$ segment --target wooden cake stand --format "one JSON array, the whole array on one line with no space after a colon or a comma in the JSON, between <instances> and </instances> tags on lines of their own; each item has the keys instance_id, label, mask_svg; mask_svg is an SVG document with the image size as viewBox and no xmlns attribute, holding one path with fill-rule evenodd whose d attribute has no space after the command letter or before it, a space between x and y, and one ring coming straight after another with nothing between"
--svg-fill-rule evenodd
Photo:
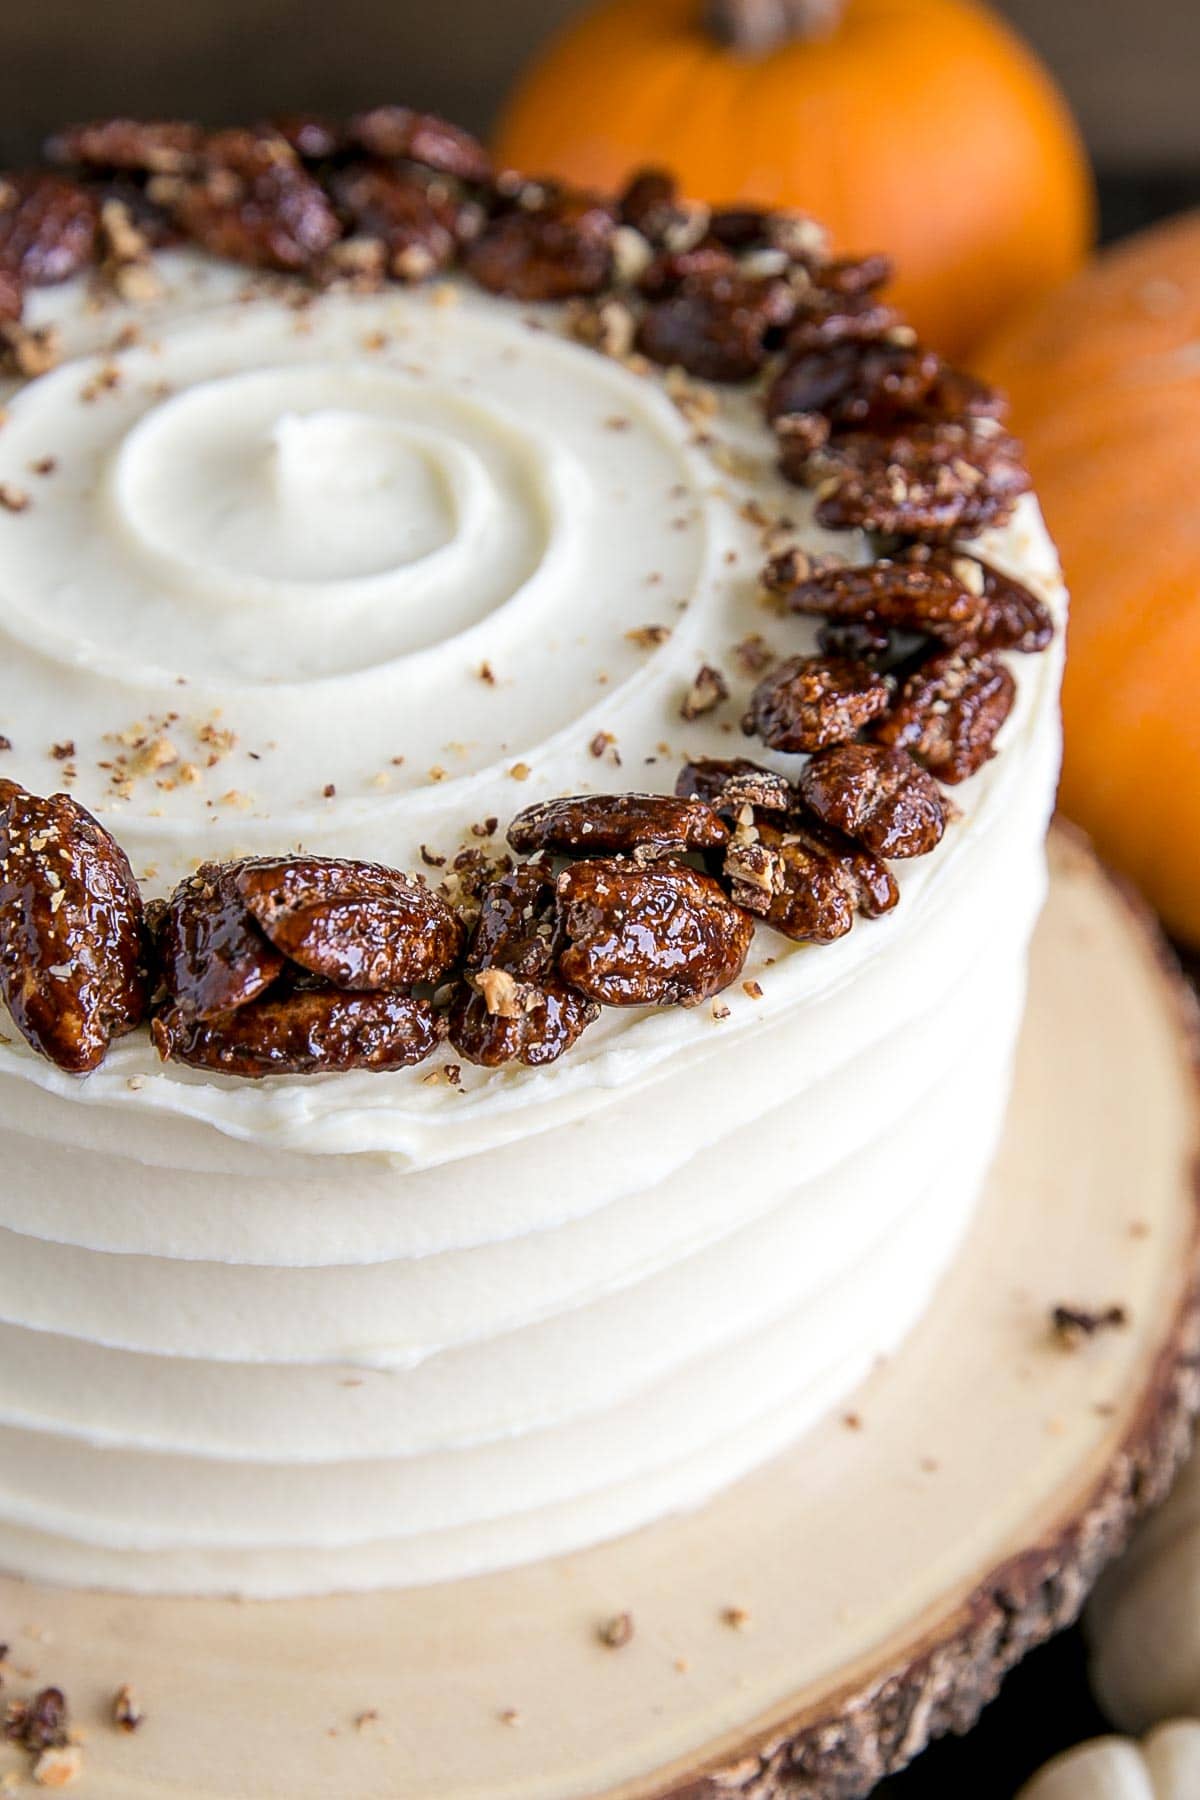
<instances>
[{"instance_id":1,"label":"wooden cake stand","mask_svg":"<svg viewBox=\"0 0 1200 1800\"><path fill-rule=\"evenodd\" d=\"M1053 893L1038 935L1017 1086L1002 1154L964 1251L918 1331L837 1416L705 1509L584 1554L495 1576L415 1591L273 1603L149 1600L0 1582L0 1636L10 1639L10 1695L50 1681L66 1689L86 1737L80 1793L121 1800L728 1800L729 1795L849 1800L907 1761L936 1733L967 1727L1016 1659L1076 1613L1099 1566L1120 1547L1135 1516L1160 1496L1185 1450L1197 1397L1197 1100L1187 999L1144 915L1106 880L1074 837L1055 834ZM1055 1306L1125 1315L1069 1347L1050 1328ZM109 1723L115 1689L132 1682L147 1716L134 1736ZM615 1648L602 1641L601 1627L627 1613L633 1636Z\"/></svg>"}]
</instances>

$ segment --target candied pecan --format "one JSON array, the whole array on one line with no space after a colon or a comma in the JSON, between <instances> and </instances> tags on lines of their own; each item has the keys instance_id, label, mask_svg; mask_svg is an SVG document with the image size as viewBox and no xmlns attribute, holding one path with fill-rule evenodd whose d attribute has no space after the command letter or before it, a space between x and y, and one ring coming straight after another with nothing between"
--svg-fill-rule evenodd
<instances>
[{"instance_id":1,"label":"candied pecan","mask_svg":"<svg viewBox=\"0 0 1200 1800\"><path fill-rule=\"evenodd\" d=\"M49 1749L65 1746L69 1740L69 1707L64 1693L56 1687L45 1687L29 1701L14 1701L9 1705L4 1727L4 1736L33 1755Z\"/></svg>"},{"instance_id":2,"label":"candied pecan","mask_svg":"<svg viewBox=\"0 0 1200 1800\"><path fill-rule=\"evenodd\" d=\"M382 105L354 116L347 127L347 137L374 158L406 160L470 183L482 184L491 180L492 162L483 146L468 132L438 116L395 105Z\"/></svg>"},{"instance_id":3,"label":"candied pecan","mask_svg":"<svg viewBox=\"0 0 1200 1800\"><path fill-rule=\"evenodd\" d=\"M711 877L685 865L661 863L642 868L630 862L596 860L571 864L559 875L557 887L567 947L559 958L560 973L574 986L602 1005L696 1005L730 984L740 972L753 937L753 918L731 902L720 885Z\"/></svg>"},{"instance_id":4,"label":"candied pecan","mask_svg":"<svg viewBox=\"0 0 1200 1800\"><path fill-rule=\"evenodd\" d=\"M0 266L0 325L13 324L20 320L23 310L23 292L19 278L10 270Z\"/></svg>"},{"instance_id":5,"label":"candied pecan","mask_svg":"<svg viewBox=\"0 0 1200 1800\"><path fill-rule=\"evenodd\" d=\"M634 173L619 196L618 205L622 222L638 231L652 243L661 243L665 233L678 215L678 185L673 173L655 168L644 168Z\"/></svg>"},{"instance_id":6,"label":"candied pecan","mask_svg":"<svg viewBox=\"0 0 1200 1800\"><path fill-rule=\"evenodd\" d=\"M708 231L713 240L737 255L750 255L762 251L779 251L790 261L809 269L820 261L824 253L825 233L809 216L787 209L771 209L746 206L732 206L718 209L710 217Z\"/></svg>"},{"instance_id":7,"label":"candied pecan","mask_svg":"<svg viewBox=\"0 0 1200 1800\"><path fill-rule=\"evenodd\" d=\"M893 654L892 634L881 622L869 617L859 619L825 620L817 631L817 643L822 653L829 656L843 657L884 667Z\"/></svg>"},{"instance_id":8,"label":"candied pecan","mask_svg":"<svg viewBox=\"0 0 1200 1800\"><path fill-rule=\"evenodd\" d=\"M274 948L249 914L237 886L237 874L242 865L208 863L178 885L154 926L163 982L179 1014L203 1021L237 1008L259 997L276 979L287 965L284 955Z\"/></svg>"},{"instance_id":9,"label":"candied pecan","mask_svg":"<svg viewBox=\"0 0 1200 1800\"><path fill-rule=\"evenodd\" d=\"M861 842L880 857L901 858L926 854L940 841L946 825L946 806L935 782L906 751L870 744L845 744L820 751L805 765L798 783L802 798L822 822Z\"/></svg>"},{"instance_id":10,"label":"candied pecan","mask_svg":"<svg viewBox=\"0 0 1200 1800\"><path fill-rule=\"evenodd\" d=\"M270 120L267 129L285 140L300 159L306 163L317 164L325 163L341 154L346 146L346 135L340 123L323 115L304 113L290 113L276 116Z\"/></svg>"},{"instance_id":11,"label":"candied pecan","mask_svg":"<svg viewBox=\"0 0 1200 1800\"><path fill-rule=\"evenodd\" d=\"M846 934L852 927L856 911L875 918L895 907L900 891L885 864L869 851L799 808L786 822L756 820L740 827L726 852L724 871L733 900L794 941L828 943Z\"/></svg>"},{"instance_id":12,"label":"candied pecan","mask_svg":"<svg viewBox=\"0 0 1200 1800\"><path fill-rule=\"evenodd\" d=\"M117 117L70 126L52 137L45 146L48 159L55 163L142 174L167 174L183 172L193 165L205 137L200 126L185 121L146 121Z\"/></svg>"},{"instance_id":13,"label":"candied pecan","mask_svg":"<svg viewBox=\"0 0 1200 1800\"><path fill-rule=\"evenodd\" d=\"M680 253L690 249L705 236L709 215L708 207L682 200L674 176L660 169L648 168L635 173L622 191L618 203L621 222L639 233L653 249L669 253Z\"/></svg>"},{"instance_id":14,"label":"candied pecan","mask_svg":"<svg viewBox=\"0 0 1200 1800\"><path fill-rule=\"evenodd\" d=\"M719 814L736 817L746 807L769 813L787 813L795 803L795 791L784 776L744 758L724 759L696 757L685 763L676 780L675 791L679 797L704 800Z\"/></svg>"},{"instance_id":15,"label":"candied pecan","mask_svg":"<svg viewBox=\"0 0 1200 1800\"><path fill-rule=\"evenodd\" d=\"M731 206L714 210L709 221L709 231L714 240L729 251L740 252L764 248L770 246L770 212L766 209L746 206L740 207Z\"/></svg>"},{"instance_id":16,"label":"candied pecan","mask_svg":"<svg viewBox=\"0 0 1200 1800\"><path fill-rule=\"evenodd\" d=\"M464 209L445 186L415 170L394 169L383 163L361 164L333 172L329 185L333 199L356 233L379 241L386 249L390 272L399 279L420 280L451 265L457 253Z\"/></svg>"},{"instance_id":17,"label":"candied pecan","mask_svg":"<svg viewBox=\"0 0 1200 1800\"><path fill-rule=\"evenodd\" d=\"M853 739L864 726L888 708L889 685L867 664L861 661L817 656L792 658L766 677L754 690L743 727L747 734L756 733L773 749L792 752L812 752Z\"/></svg>"},{"instance_id":18,"label":"candied pecan","mask_svg":"<svg viewBox=\"0 0 1200 1800\"><path fill-rule=\"evenodd\" d=\"M482 895L481 913L467 958L467 977L454 996L449 1015L450 1038L454 1048L471 1061L490 1068L517 1059L529 1066L544 1066L566 1052L597 1015L599 1009L560 977L554 964L560 938L554 877L547 866L533 862L521 865L492 884Z\"/></svg>"},{"instance_id":19,"label":"candied pecan","mask_svg":"<svg viewBox=\"0 0 1200 1800\"><path fill-rule=\"evenodd\" d=\"M975 773L993 754L993 740L1012 709L1017 687L1011 672L994 657L946 651L927 661L907 678L891 710L872 728L875 741L908 751L944 783L957 784Z\"/></svg>"},{"instance_id":20,"label":"candied pecan","mask_svg":"<svg viewBox=\"0 0 1200 1800\"><path fill-rule=\"evenodd\" d=\"M408 986L418 982L437 982L452 966L462 951L464 928L444 900L424 884L398 871L372 863L321 857L251 858L237 866L232 880L245 907L274 947L295 963L341 988L355 991Z\"/></svg>"},{"instance_id":21,"label":"candied pecan","mask_svg":"<svg viewBox=\"0 0 1200 1800\"><path fill-rule=\"evenodd\" d=\"M953 643L980 627L984 610L983 596L973 592L945 561L931 559L919 562L882 559L869 565L836 567L813 572L790 588L784 586L788 570L767 565L763 581L779 594L788 610L845 624L862 622L891 629L922 632Z\"/></svg>"},{"instance_id":22,"label":"candied pecan","mask_svg":"<svg viewBox=\"0 0 1200 1800\"><path fill-rule=\"evenodd\" d=\"M16 1026L34 1049L71 1073L88 1073L99 1065L113 1039L135 1028L144 1015L146 996L144 909L126 854L94 818L65 793L41 799L6 781L0 787L0 986Z\"/></svg>"},{"instance_id":23,"label":"candied pecan","mask_svg":"<svg viewBox=\"0 0 1200 1800\"><path fill-rule=\"evenodd\" d=\"M979 615L971 626L954 635L939 633L950 642L971 646L980 651L1014 650L1025 654L1043 651L1053 639L1054 622L1046 606L1021 582L966 552L915 544L904 553L904 562L926 569L936 569L949 574L979 596Z\"/></svg>"},{"instance_id":24,"label":"candied pecan","mask_svg":"<svg viewBox=\"0 0 1200 1800\"><path fill-rule=\"evenodd\" d=\"M811 269L813 282L822 292L842 299L851 298L855 299L874 294L888 284L894 273L892 262L886 255L875 253L860 257L831 258Z\"/></svg>"},{"instance_id":25,"label":"candied pecan","mask_svg":"<svg viewBox=\"0 0 1200 1800\"><path fill-rule=\"evenodd\" d=\"M796 420L815 413L825 417L835 430L862 425L873 429L899 415L918 411L934 390L943 366L938 355L917 345L899 345L881 341L862 344L844 340L808 352L788 362L774 379L766 398L767 415L779 431L794 434Z\"/></svg>"},{"instance_id":26,"label":"candied pecan","mask_svg":"<svg viewBox=\"0 0 1200 1800\"><path fill-rule=\"evenodd\" d=\"M341 230L329 200L284 138L274 133L234 129L213 134L204 141L199 177L184 183L173 200L172 211L181 228L213 254L250 264L294 271L308 268L337 241Z\"/></svg>"},{"instance_id":27,"label":"candied pecan","mask_svg":"<svg viewBox=\"0 0 1200 1800\"><path fill-rule=\"evenodd\" d=\"M612 265L612 240L616 221L608 202L588 193L560 192L547 194L543 205L507 212L493 219L466 251L465 270L487 290L527 302L556 301L596 294L608 284Z\"/></svg>"},{"instance_id":28,"label":"candied pecan","mask_svg":"<svg viewBox=\"0 0 1200 1800\"><path fill-rule=\"evenodd\" d=\"M816 519L831 529L863 528L879 532L942 540L1003 522L1031 483L1017 443L1001 430L982 431L954 421L907 424L888 434L849 433L798 467L788 456L786 438L782 462L785 476L811 484L814 477L822 484Z\"/></svg>"},{"instance_id":29,"label":"candied pecan","mask_svg":"<svg viewBox=\"0 0 1200 1800\"><path fill-rule=\"evenodd\" d=\"M868 296L857 299L841 299L815 290L798 298L796 315L785 341L785 354L790 359L821 351L835 344L850 343L862 345L890 339L896 334L906 332L901 316L894 308Z\"/></svg>"},{"instance_id":30,"label":"candied pecan","mask_svg":"<svg viewBox=\"0 0 1200 1800\"><path fill-rule=\"evenodd\" d=\"M675 293L649 306L639 326L637 347L656 363L681 366L696 377L717 382L736 382L752 378L764 364L770 335L789 322L795 299L787 283L771 278L757 278L718 269L709 275L689 275Z\"/></svg>"},{"instance_id":31,"label":"candied pecan","mask_svg":"<svg viewBox=\"0 0 1200 1800\"><path fill-rule=\"evenodd\" d=\"M1007 418L1009 410L1007 399L1000 391L976 376L947 364L943 364L938 379L926 400L923 410L932 417L956 420L977 419L990 419L1001 422Z\"/></svg>"},{"instance_id":32,"label":"candied pecan","mask_svg":"<svg viewBox=\"0 0 1200 1800\"><path fill-rule=\"evenodd\" d=\"M355 1070L388 1071L418 1063L432 1053L445 1035L444 1021L427 1001L392 991L344 993L332 987L298 987L269 993L231 1012L204 1021L178 1008L168 1008L152 1021L152 1034L161 1058L247 1078Z\"/></svg>"},{"instance_id":33,"label":"candied pecan","mask_svg":"<svg viewBox=\"0 0 1200 1800\"><path fill-rule=\"evenodd\" d=\"M726 841L727 826L705 802L657 794L630 793L575 796L538 803L517 814L508 830L508 843L519 852L543 850L564 854L610 855L647 849L666 852L716 847Z\"/></svg>"},{"instance_id":34,"label":"candied pecan","mask_svg":"<svg viewBox=\"0 0 1200 1800\"><path fill-rule=\"evenodd\" d=\"M536 983L522 982L497 969L467 977L456 992L449 1011L449 1038L454 1049L468 1060L483 1067L497 1067L515 1060L529 1067L545 1067L570 1049L585 1029L598 1016L599 1008L552 972Z\"/></svg>"},{"instance_id":35,"label":"candied pecan","mask_svg":"<svg viewBox=\"0 0 1200 1800\"><path fill-rule=\"evenodd\" d=\"M95 255L98 212L96 197L64 176L44 171L0 177L0 266L23 287L55 284L66 280L91 263Z\"/></svg>"},{"instance_id":36,"label":"candied pecan","mask_svg":"<svg viewBox=\"0 0 1200 1800\"><path fill-rule=\"evenodd\" d=\"M737 274L737 265L729 253L708 239L702 239L694 245L682 250L662 250L652 257L638 276L636 284L639 292L647 299L658 300L677 293L689 278L704 280L723 274Z\"/></svg>"}]
</instances>

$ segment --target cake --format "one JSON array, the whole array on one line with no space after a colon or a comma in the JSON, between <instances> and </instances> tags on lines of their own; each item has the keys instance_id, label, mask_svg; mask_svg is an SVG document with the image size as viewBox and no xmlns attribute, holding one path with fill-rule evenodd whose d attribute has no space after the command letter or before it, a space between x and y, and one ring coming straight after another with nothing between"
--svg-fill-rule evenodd
<instances>
[{"instance_id":1,"label":"cake","mask_svg":"<svg viewBox=\"0 0 1200 1800\"><path fill-rule=\"evenodd\" d=\"M966 1232L1002 1127L1058 764L1063 595L1056 559L995 396L920 346L885 302L881 261L834 259L806 219L690 205L653 174L613 202L494 172L464 133L397 107L338 126L298 119L250 134L118 121L67 133L0 193L0 297L11 375L0 448L1 979L11 1011L0 1040L0 1567L43 1579L128 1590L273 1596L446 1580L579 1549L704 1501L836 1408L922 1317Z\"/></svg>"}]
</instances>

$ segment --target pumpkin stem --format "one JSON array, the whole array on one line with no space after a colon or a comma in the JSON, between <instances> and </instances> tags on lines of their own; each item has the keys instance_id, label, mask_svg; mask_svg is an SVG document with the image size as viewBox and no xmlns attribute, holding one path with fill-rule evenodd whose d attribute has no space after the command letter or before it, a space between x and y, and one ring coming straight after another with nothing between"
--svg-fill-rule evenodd
<instances>
[{"instance_id":1,"label":"pumpkin stem","mask_svg":"<svg viewBox=\"0 0 1200 1800\"><path fill-rule=\"evenodd\" d=\"M792 39L827 36L837 28L846 0L706 0L704 18L706 29L719 41L746 55L763 55Z\"/></svg>"}]
</instances>

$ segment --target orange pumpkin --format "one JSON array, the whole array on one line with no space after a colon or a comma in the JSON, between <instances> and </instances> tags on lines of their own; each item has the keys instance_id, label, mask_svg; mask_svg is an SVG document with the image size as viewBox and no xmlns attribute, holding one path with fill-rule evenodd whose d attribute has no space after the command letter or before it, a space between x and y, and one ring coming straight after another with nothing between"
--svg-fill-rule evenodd
<instances>
[{"instance_id":1,"label":"orange pumpkin","mask_svg":"<svg viewBox=\"0 0 1200 1800\"><path fill-rule=\"evenodd\" d=\"M828 226L842 251L885 250L897 264L896 297L921 332L946 354L959 355L1015 307L1075 270L1090 242L1093 216L1091 180L1074 125L1048 75L1012 32L974 0L716 0L604 0L561 31L520 83L498 128L497 154L514 167L610 189L641 163L670 166L690 196L715 202L755 201L804 209Z\"/></svg>"},{"instance_id":2,"label":"orange pumpkin","mask_svg":"<svg viewBox=\"0 0 1200 1800\"><path fill-rule=\"evenodd\" d=\"M1176 933L1200 944L1200 216L1199 212L1153 230L1113 250L1010 327L981 357L985 373L1008 388L1051 531L1058 540L1073 599L1064 703L1067 749L1061 802L1093 835L1104 855L1141 885Z\"/></svg>"}]
</instances>

